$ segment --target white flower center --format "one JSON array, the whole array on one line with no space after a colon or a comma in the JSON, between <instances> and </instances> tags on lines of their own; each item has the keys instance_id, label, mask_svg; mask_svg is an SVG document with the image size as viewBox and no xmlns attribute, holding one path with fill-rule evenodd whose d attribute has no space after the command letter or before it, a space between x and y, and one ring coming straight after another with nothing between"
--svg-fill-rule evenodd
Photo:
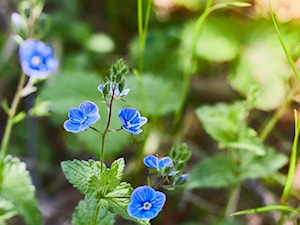
<instances>
[{"instance_id":1,"label":"white flower center","mask_svg":"<svg viewBox=\"0 0 300 225\"><path fill-rule=\"evenodd\" d=\"M148 202L145 202L143 205L143 209L146 210L150 210L152 206L152 204Z\"/></svg>"},{"instance_id":2,"label":"white flower center","mask_svg":"<svg viewBox=\"0 0 300 225\"><path fill-rule=\"evenodd\" d=\"M33 56L31 59L31 61L32 65L37 66L41 64L42 62L42 60L40 56L36 55L37 56Z\"/></svg>"}]
</instances>

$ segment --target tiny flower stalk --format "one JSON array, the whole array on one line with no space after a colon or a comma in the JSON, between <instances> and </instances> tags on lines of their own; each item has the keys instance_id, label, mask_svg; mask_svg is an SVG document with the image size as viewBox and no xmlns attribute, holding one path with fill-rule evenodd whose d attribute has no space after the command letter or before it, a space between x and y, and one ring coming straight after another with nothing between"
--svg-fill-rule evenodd
<instances>
[{"instance_id":1,"label":"tiny flower stalk","mask_svg":"<svg viewBox=\"0 0 300 225\"><path fill-rule=\"evenodd\" d=\"M16 92L14 97L10 108L8 112L8 117L3 136L1 143L0 158L0 172L3 171L2 170L3 164L3 160L6 154L7 149L12 130L14 123L14 119L16 115L18 106L21 99L22 98L21 93L22 90L25 84L26 78L25 74L22 72L20 77ZM2 173L0 173L0 177L2 175ZM0 181L2 180L2 177L1 178Z\"/></svg>"}]
</instances>

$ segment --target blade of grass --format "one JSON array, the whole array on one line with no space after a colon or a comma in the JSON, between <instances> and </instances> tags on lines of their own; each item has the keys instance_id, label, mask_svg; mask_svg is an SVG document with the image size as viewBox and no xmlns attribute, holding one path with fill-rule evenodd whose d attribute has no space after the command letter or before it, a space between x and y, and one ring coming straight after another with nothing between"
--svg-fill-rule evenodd
<instances>
[{"instance_id":1,"label":"blade of grass","mask_svg":"<svg viewBox=\"0 0 300 225\"><path fill-rule=\"evenodd\" d=\"M291 55L288 50L283 40L281 33L280 33L277 21L273 12L270 0L269 0L269 4L271 15L271 16L276 33L277 36L281 46L285 54L290 65L298 80L299 82L300 80L300 74L297 68L297 67L294 62Z\"/></svg>"},{"instance_id":2,"label":"blade of grass","mask_svg":"<svg viewBox=\"0 0 300 225\"><path fill-rule=\"evenodd\" d=\"M272 206L267 206L251 209L244 210L236 212L231 214L231 216L236 216L249 214L256 213L261 213L271 211L277 210L280 211L285 211L295 213L299 213L299 210L297 210L291 207L282 205L270 205Z\"/></svg>"},{"instance_id":3,"label":"blade of grass","mask_svg":"<svg viewBox=\"0 0 300 225\"><path fill-rule=\"evenodd\" d=\"M286 204L287 200L291 193L293 183L294 175L296 167L297 153L297 148L300 130L300 126L299 125L300 121L298 119L297 112L298 111L294 110L295 124L295 130L294 139L292 147L291 155L290 160L288 173L281 198L281 204L284 205Z\"/></svg>"}]
</instances>

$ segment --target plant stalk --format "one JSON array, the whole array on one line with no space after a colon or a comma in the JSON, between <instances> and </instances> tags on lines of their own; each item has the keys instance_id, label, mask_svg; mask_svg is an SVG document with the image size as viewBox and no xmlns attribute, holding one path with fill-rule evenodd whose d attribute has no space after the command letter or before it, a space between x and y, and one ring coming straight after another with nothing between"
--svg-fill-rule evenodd
<instances>
[{"instance_id":1,"label":"plant stalk","mask_svg":"<svg viewBox=\"0 0 300 225\"><path fill-rule=\"evenodd\" d=\"M11 106L9 110L8 117L3 136L1 143L0 158L0 165L1 165L0 169L2 169L3 163L4 158L6 154L9 141L14 123L14 119L17 112L17 109L20 101L22 97L22 95L21 93L23 88L25 84L26 79L26 75L22 72L20 77L16 92L12 101Z\"/></svg>"}]
</instances>

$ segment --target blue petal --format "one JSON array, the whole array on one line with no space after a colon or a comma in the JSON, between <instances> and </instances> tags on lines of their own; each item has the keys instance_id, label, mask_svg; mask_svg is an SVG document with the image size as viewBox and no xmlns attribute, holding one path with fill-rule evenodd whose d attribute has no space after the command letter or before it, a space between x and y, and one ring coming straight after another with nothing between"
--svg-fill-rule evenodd
<instances>
[{"instance_id":1,"label":"blue petal","mask_svg":"<svg viewBox=\"0 0 300 225\"><path fill-rule=\"evenodd\" d=\"M123 89L122 93L121 91L120 97L126 96L130 91L130 90L128 87L127 89Z\"/></svg>"},{"instance_id":2,"label":"blue petal","mask_svg":"<svg viewBox=\"0 0 300 225\"><path fill-rule=\"evenodd\" d=\"M130 128L124 125L121 127L131 133L136 135L141 133L143 130L141 129L131 128L133 127Z\"/></svg>"},{"instance_id":3,"label":"blue petal","mask_svg":"<svg viewBox=\"0 0 300 225\"><path fill-rule=\"evenodd\" d=\"M69 110L68 115L71 121L72 121L76 123L80 123L85 119L83 113L80 109L76 108L72 108L70 109Z\"/></svg>"},{"instance_id":4,"label":"blue petal","mask_svg":"<svg viewBox=\"0 0 300 225\"><path fill-rule=\"evenodd\" d=\"M64 129L69 132L76 133L80 131L79 129L80 125L80 123L75 123L69 120L68 120L64 122Z\"/></svg>"},{"instance_id":5,"label":"blue petal","mask_svg":"<svg viewBox=\"0 0 300 225\"><path fill-rule=\"evenodd\" d=\"M133 191L133 192L131 196L132 201L138 202L139 203L143 203L149 201L150 201L155 198L155 192L151 187L147 186L141 186L137 188Z\"/></svg>"},{"instance_id":6,"label":"blue petal","mask_svg":"<svg viewBox=\"0 0 300 225\"><path fill-rule=\"evenodd\" d=\"M164 169L168 167L173 167L173 163L170 157L165 157L159 160L159 168Z\"/></svg>"},{"instance_id":7,"label":"blue petal","mask_svg":"<svg viewBox=\"0 0 300 225\"><path fill-rule=\"evenodd\" d=\"M120 110L119 116L121 120L124 123L122 124L126 124L126 122L131 120L132 118L136 117L136 113L138 113L138 111L136 109L132 108L124 108Z\"/></svg>"},{"instance_id":8,"label":"blue petal","mask_svg":"<svg viewBox=\"0 0 300 225\"><path fill-rule=\"evenodd\" d=\"M102 84L98 86L97 88L103 95L103 85Z\"/></svg>"},{"instance_id":9,"label":"blue petal","mask_svg":"<svg viewBox=\"0 0 300 225\"><path fill-rule=\"evenodd\" d=\"M100 115L97 113L95 114L94 114L90 116L86 119L86 123L90 124L90 125L95 123L96 121L100 119Z\"/></svg>"},{"instance_id":10,"label":"blue petal","mask_svg":"<svg viewBox=\"0 0 300 225\"><path fill-rule=\"evenodd\" d=\"M166 199L166 195L164 193L157 191L154 193L156 194L155 199L152 203L151 201L152 206L154 206L150 209L152 210L157 214L154 217L161 211L165 203Z\"/></svg>"},{"instance_id":11,"label":"blue petal","mask_svg":"<svg viewBox=\"0 0 300 225\"><path fill-rule=\"evenodd\" d=\"M90 101L86 101L82 103L81 103L79 107L82 111L84 116L88 116L88 117L98 113L98 108L96 104Z\"/></svg>"},{"instance_id":12,"label":"blue petal","mask_svg":"<svg viewBox=\"0 0 300 225\"><path fill-rule=\"evenodd\" d=\"M158 170L158 157L151 155L149 155L145 157L143 161L145 165L149 168L157 168Z\"/></svg>"}]
</instances>

